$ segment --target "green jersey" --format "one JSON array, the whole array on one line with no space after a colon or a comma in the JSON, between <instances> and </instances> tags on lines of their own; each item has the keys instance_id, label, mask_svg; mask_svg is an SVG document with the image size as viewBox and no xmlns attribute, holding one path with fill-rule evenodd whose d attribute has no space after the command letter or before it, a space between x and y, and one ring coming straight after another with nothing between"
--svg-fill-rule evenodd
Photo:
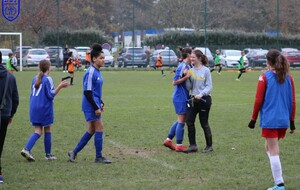
<instances>
[{"instance_id":1,"label":"green jersey","mask_svg":"<svg viewBox=\"0 0 300 190\"><path fill-rule=\"evenodd\" d=\"M8 58L6 61L6 69L9 70L14 70L11 65L11 58Z\"/></svg>"},{"instance_id":2,"label":"green jersey","mask_svg":"<svg viewBox=\"0 0 300 190\"><path fill-rule=\"evenodd\" d=\"M244 56L241 56L240 61L239 59L239 64L237 65L238 67L238 69L242 69L245 68L244 65L245 59L244 61Z\"/></svg>"},{"instance_id":3,"label":"green jersey","mask_svg":"<svg viewBox=\"0 0 300 190\"><path fill-rule=\"evenodd\" d=\"M215 65L220 64L220 55L218 54L216 54L214 62Z\"/></svg>"}]
</instances>

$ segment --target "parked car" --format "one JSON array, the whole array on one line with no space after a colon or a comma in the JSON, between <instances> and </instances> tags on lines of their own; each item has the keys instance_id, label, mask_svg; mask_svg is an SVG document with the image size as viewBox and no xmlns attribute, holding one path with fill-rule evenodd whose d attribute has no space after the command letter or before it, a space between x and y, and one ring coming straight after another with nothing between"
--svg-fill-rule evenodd
<instances>
[{"instance_id":1,"label":"parked car","mask_svg":"<svg viewBox=\"0 0 300 190\"><path fill-rule=\"evenodd\" d=\"M205 47L195 47L195 49L199 49L203 54L207 56L208 60L208 67L213 67L214 65L214 58L209 48Z\"/></svg>"},{"instance_id":2,"label":"parked car","mask_svg":"<svg viewBox=\"0 0 300 190\"><path fill-rule=\"evenodd\" d=\"M24 57L22 61L23 62L23 66L37 66L41 60L45 59L50 61L50 57L46 50L44 49L30 49Z\"/></svg>"},{"instance_id":3,"label":"parked car","mask_svg":"<svg viewBox=\"0 0 300 190\"><path fill-rule=\"evenodd\" d=\"M141 47L125 47L120 53L119 57L118 58L118 65L119 67L123 66L124 67L131 66L146 67L147 65L147 57L145 52L143 48Z\"/></svg>"},{"instance_id":4,"label":"parked car","mask_svg":"<svg viewBox=\"0 0 300 190\"><path fill-rule=\"evenodd\" d=\"M4 49L0 49L0 50L2 54L2 64L6 65L4 64L6 64L6 60L8 59L8 54L13 52L12 51L11 49L7 49L3 48Z\"/></svg>"},{"instance_id":5,"label":"parked car","mask_svg":"<svg viewBox=\"0 0 300 190\"><path fill-rule=\"evenodd\" d=\"M46 50L50 57L50 61L52 66L61 67L63 60L63 49L62 47L52 46L48 46L44 48Z\"/></svg>"},{"instance_id":6,"label":"parked car","mask_svg":"<svg viewBox=\"0 0 300 190\"><path fill-rule=\"evenodd\" d=\"M105 66L107 67L112 66L110 67L114 67L114 58L111 54L107 49L103 49L102 51L104 52L105 58Z\"/></svg>"},{"instance_id":7,"label":"parked car","mask_svg":"<svg viewBox=\"0 0 300 190\"><path fill-rule=\"evenodd\" d=\"M154 67L157 61L158 54L161 53L162 58L162 62L163 66L173 67L177 67L178 65L178 58L174 51L169 49L163 49L165 50L159 49L161 50L155 50L150 58L150 62L149 65L150 67Z\"/></svg>"},{"instance_id":8,"label":"parked car","mask_svg":"<svg viewBox=\"0 0 300 190\"><path fill-rule=\"evenodd\" d=\"M300 67L300 51L297 51L293 50L291 51L286 51L282 53L286 58L290 64L290 67Z\"/></svg>"},{"instance_id":9,"label":"parked car","mask_svg":"<svg viewBox=\"0 0 300 190\"><path fill-rule=\"evenodd\" d=\"M20 48L21 47L17 46L15 52L15 57L17 58L18 66L20 63ZM28 50L33 48L31 47L33 46L22 46L22 57L24 57L27 53Z\"/></svg>"},{"instance_id":10,"label":"parked car","mask_svg":"<svg viewBox=\"0 0 300 190\"><path fill-rule=\"evenodd\" d=\"M298 49L294 48L281 48L281 51L282 53L290 51L300 51Z\"/></svg>"},{"instance_id":11,"label":"parked car","mask_svg":"<svg viewBox=\"0 0 300 190\"><path fill-rule=\"evenodd\" d=\"M221 64L225 65L227 67L238 67L236 66L240 63L239 62L241 55L241 51L239 50L226 49L222 49L220 53L221 57ZM247 65L248 64L248 60L246 56L243 58L245 59L245 63L243 64Z\"/></svg>"},{"instance_id":12,"label":"parked car","mask_svg":"<svg viewBox=\"0 0 300 190\"><path fill-rule=\"evenodd\" d=\"M90 47L78 46L74 48L76 49L78 53L78 57L80 58L82 66L83 65L85 65L86 56L86 52L87 50L90 51L91 49Z\"/></svg>"},{"instance_id":13,"label":"parked car","mask_svg":"<svg viewBox=\"0 0 300 190\"><path fill-rule=\"evenodd\" d=\"M266 66L266 62L267 60L266 55L268 52L268 50L262 49L254 49L250 51L249 52L246 56L248 60L249 66L250 67L264 67Z\"/></svg>"}]
</instances>

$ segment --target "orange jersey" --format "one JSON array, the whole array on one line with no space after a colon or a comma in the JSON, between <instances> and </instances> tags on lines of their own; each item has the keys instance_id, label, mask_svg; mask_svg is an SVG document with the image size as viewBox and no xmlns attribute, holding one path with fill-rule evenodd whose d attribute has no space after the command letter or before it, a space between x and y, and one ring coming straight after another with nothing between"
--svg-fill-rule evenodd
<instances>
[{"instance_id":1,"label":"orange jersey","mask_svg":"<svg viewBox=\"0 0 300 190\"><path fill-rule=\"evenodd\" d=\"M78 59L71 60L73 59L69 58L67 62L68 68L68 72L74 72L74 67L75 65L79 65L80 63Z\"/></svg>"},{"instance_id":2,"label":"orange jersey","mask_svg":"<svg viewBox=\"0 0 300 190\"><path fill-rule=\"evenodd\" d=\"M86 52L86 61L91 62L90 57L90 52Z\"/></svg>"},{"instance_id":3,"label":"orange jersey","mask_svg":"<svg viewBox=\"0 0 300 190\"><path fill-rule=\"evenodd\" d=\"M155 65L157 67L162 67L162 58L163 57L159 56L157 57L157 61Z\"/></svg>"}]
</instances>

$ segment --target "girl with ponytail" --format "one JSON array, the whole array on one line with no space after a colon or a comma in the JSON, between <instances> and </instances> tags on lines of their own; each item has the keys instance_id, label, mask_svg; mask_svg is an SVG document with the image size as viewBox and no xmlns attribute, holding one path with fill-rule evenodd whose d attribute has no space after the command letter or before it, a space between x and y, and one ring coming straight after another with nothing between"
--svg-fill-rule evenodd
<instances>
[{"instance_id":1,"label":"girl with ponytail","mask_svg":"<svg viewBox=\"0 0 300 190\"><path fill-rule=\"evenodd\" d=\"M63 88L69 86L69 82L63 81L59 84L57 88L54 88L54 84L52 78L49 76L51 63L47 60L42 60L39 64L39 69L40 71L38 75L33 78L32 83L30 98L30 121L34 127L35 131L29 138L25 147L21 152L21 155L29 161L35 161L35 160L31 153L31 150L36 142L41 136L44 128L44 136L45 158L48 160L54 160L57 158L51 154L51 147L52 141L51 126L54 121L54 110L53 112L54 101L53 103L54 98L59 92Z\"/></svg>"},{"instance_id":2,"label":"girl with ponytail","mask_svg":"<svg viewBox=\"0 0 300 190\"><path fill-rule=\"evenodd\" d=\"M296 103L295 98L295 90L293 77L289 74L289 64L286 58L277 50L271 50L266 54L268 71L265 72L259 77L251 122L248 125L252 130L255 126L259 111L260 113L260 126L262 129L262 135L265 139L265 149L269 158L270 164L275 186L268 189L269 190L284 190L285 188L282 173L281 162L279 156L279 140L285 137L287 129L290 128L290 134L295 133L295 127L294 123Z\"/></svg>"}]
</instances>

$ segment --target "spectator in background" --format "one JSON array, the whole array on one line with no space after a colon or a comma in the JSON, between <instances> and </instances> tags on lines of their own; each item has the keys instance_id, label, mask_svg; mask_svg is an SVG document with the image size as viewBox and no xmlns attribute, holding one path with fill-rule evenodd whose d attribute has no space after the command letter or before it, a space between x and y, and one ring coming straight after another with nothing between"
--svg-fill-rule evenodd
<instances>
[{"instance_id":1,"label":"spectator in background","mask_svg":"<svg viewBox=\"0 0 300 190\"><path fill-rule=\"evenodd\" d=\"M8 55L8 59L6 61L6 69L11 73L13 73L13 71L17 71L18 73L18 69L15 67L17 63L16 60L16 59L13 54L14 53L9 53Z\"/></svg>"},{"instance_id":2,"label":"spectator in background","mask_svg":"<svg viewBox=\"0 0 300 190\"><path fill-rule=\"evenodd\" d=\"M155 67L156 67L160 68L161 72L161 73L163 77L167 75L164 74L163 66L162 57L162 52L159 52L157 58L157 62L156 60Z\"/></svg>"},{"instance_id":3,"label":"spectator in background","mask_svg":"<svg viewBox=\"0 0 300 190\"><path fill-rule=\"evenodd\" d=\"M67 45L66 46L64 49L63 54L63 72L67 72L68 68L67 69L68 65L67 67L67 61L69 57L69 49Z\"/></svg>"},{"instance_id":4,"label":"spectator in background","mask_svg":"<svg viewBox=\"0 0 300 190\"><path fill-rule=\"evenodd\" d=\"M12 119L17 110L17 108L19 104L19 98L16 80L14 76L10 73L7 70L2 64L0 64L0 87L1 85L0 92L0 183L3 183L2 167L1 162L1 157L5 139L8 125L12 122ZM3 63L2 62L2 54L0 51L0 63Z\"/></svg>"}]
</instances>

